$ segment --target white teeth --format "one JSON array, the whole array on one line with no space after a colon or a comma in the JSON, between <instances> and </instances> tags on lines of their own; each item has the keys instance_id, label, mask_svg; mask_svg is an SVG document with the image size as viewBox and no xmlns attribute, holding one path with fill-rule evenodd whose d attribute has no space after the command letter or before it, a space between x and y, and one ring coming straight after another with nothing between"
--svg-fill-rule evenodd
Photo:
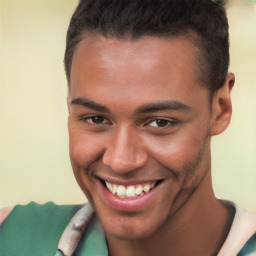
<instances>
[{"instance_id":1,"label":"white teeth","mask_svg":"<svg viewBox=\"0 0 256 256\"><path fill-rule=\"evenodd\" d=\"M113 184L112 185L112 190L109 190L114 194L118 193L117 192L117 185Z\"/></svg>"},{"instance_id":2,"label":"white teeth","mask_svg":"<svg viewBox=\"0 0 256 256\"><path fill-rule=\"evenodd\" d=\"M109 190L112 191L112 184L107 182L106 181L106 185Z\"/></svg>"},{"instance_id":3,"label":"white teeth","mask_svg":"<svg viewBox=\"0 0 256 256\"><path fill-rule=\"evenodd\" d=\"M135 189L135 193L138 197L139 194L140 196L143 190L142 186L140 185Z\"/></svg>"},{"instance_id":4,"label":"white teeth","mask_svg":"<svg viewBox=\"0 0 256 256\"><path fill-rule=\"evenodd\" d=\"M143 189L146 193L149 192L150 188L150 184L146 184L148 185L145 185Z\"/></svg>"},{"instance_id":5,"label":"white teeth","mask_svg":"<svg viewBox=\"0 0 256 256\"><path fill-rule=\"evenodd\" d=\"M126 191L126 196L129 197L135 197L135 190L134 186L129 186Z\"/></svg>"},{"instance_id":6,"label":"white teeth","mask_svg":"<svg viewBox=\"0 0 256 256\"><path fill-rule=\"evenodd\" d=\"M153 182L150 186L151 189L155 187L156 183L157 182Z\"/></svg>"},{"instance_id":7,"label":"white teeth","mask_svg":"<svg viewBox=\"0 0 256 256\"><path fill-rule=\"evenodd\" d=\"M133 197L140 196L148 192L155 187L156 183L157 182L141 184L126 186L114 184L108 183L110 182L104 182L106 183L106 187L112 192L112 194L116 195L119 197L124 198L128 198Z\"/></svg>"},{"instance_id":8,"label":"white teeth","mask_svg":"<svg viewBox=\"0 0 256 256\"><path fill-rule=\"evenodd\" d=\"M125 196L126 194L126 188L124 186L120 185L119 185L117 189L117 195L120 196Z\"/></svg>"}]
</instances>

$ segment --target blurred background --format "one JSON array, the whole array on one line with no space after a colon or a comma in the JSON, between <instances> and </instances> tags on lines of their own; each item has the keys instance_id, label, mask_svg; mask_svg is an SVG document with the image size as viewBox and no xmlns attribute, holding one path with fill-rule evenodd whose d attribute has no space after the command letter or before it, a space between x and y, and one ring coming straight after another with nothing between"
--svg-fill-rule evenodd
<instances>
[{"instance_id":1,"label":"blurred background","mask_svg":"<svg viewBox=\"0 0 256 256\"><path fill-rule=\"evenodd\" d=\"M0 206L6 206L16 204L25 204L31 201L42 203L49 201L53 201L59 204L71 204L84 203L86 200L75 181L69 160L68 145L66 97L67 89L63 64L63 58L65 43L65 36L69 21L77 3L73 0L25 0L1 0L0 5L0 129ZM231 63L230 70L236 74L236 83L232 93L233 101L233 117L229 129L222 134L212 139L213 181L217 197L231 200L244 207L256 211L256 84L255 80L256 70L256 1L247 1L231 0L227 9L230 26L230 43Z\"/></svg>"}]
</instances>

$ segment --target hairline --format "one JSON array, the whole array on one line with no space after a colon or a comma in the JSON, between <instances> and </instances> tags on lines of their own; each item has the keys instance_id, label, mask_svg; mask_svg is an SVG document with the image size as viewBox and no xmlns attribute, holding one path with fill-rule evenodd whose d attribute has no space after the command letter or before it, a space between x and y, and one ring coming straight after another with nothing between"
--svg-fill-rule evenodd
<instances>
[{"instance_id":1,"label":"hairline","mask_svg":"<svg viewBox=\"0 0 256 256\"><path fill-rule=\"evenodd\" d=\"M202 48L202 46L204 38L192 29L188 28L181 32L169 35L167 34L143 34L139 36L134 37L128 33L124 36L113 35L109 33L105 35L99 31L95 30L91 31L87 30L77 36L76 42L75 46L71 49L72 51L72 58L70 62L69 71L68 87L70 91L71 85L71 79L70 81L71 76L72 66L75 54L79 49L79 47L83 41L85 41L87 38L95 36L96 38L115 39L122 41L126 41L135 42L142 39L147 37L150 38L163 39L168 41L174 39L178 38L182 38L188 40L195 48L195 69L196 73L195 75L198 85L205 87L209 90L211 98L214 93L210 85L205 80L203 76L203 65L207 65L205 60L204 51Z\"/></svg>"}]
</instances>

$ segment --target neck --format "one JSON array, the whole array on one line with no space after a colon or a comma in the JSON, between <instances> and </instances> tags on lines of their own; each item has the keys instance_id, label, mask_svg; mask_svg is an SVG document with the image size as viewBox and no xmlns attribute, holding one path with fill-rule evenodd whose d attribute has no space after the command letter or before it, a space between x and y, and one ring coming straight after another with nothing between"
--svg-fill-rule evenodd
<instances>
[{"instance_id":1,"label":"neck","mask_svg":"<svg viewBox=\"0 0 256 256\"><path fill-rule=\"evenodd\" d=\"M133 241L119 240L111 237L107 237L110 254L112 256L121 255L125 256L164 255L170 255L170 251L174 255L210 255L217 254L226 238L232 223L234 212L232 208L225 205L215 197L212 187L211 175L209 171L205 176L200 185L193 193L184 205L179 208L162 226L158 231L151 236L139 241Z\"/></svg>"}]
</instances>

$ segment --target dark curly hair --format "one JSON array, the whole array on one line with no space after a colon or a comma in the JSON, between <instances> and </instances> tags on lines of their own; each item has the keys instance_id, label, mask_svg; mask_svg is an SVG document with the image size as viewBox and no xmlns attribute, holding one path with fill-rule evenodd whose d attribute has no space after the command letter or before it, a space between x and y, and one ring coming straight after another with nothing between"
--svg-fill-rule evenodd
<instances>
[{"instance_id":1,"label":"dark curly hair","mask_svg":"<svg viewBox=\"0 0 256 256\"><path fill-rule=\"evenodd\" d=\"M221 88L224 83L228 71L229 61L229 44L228 23L224 6L215 4L210 0L80 0L80 1L71 19L67 34L66 43L66 48L64 61L66 74L69 86L70 86L70 76L73 56L77 46L89 33L96 33L108 38L116 38L122 40L137 40L144 36L150 36L162 38L171 38L179 36L185 36L192 41L199 51L198 60L200 81L213 92Z\"/></svg>"}]
</instances>

